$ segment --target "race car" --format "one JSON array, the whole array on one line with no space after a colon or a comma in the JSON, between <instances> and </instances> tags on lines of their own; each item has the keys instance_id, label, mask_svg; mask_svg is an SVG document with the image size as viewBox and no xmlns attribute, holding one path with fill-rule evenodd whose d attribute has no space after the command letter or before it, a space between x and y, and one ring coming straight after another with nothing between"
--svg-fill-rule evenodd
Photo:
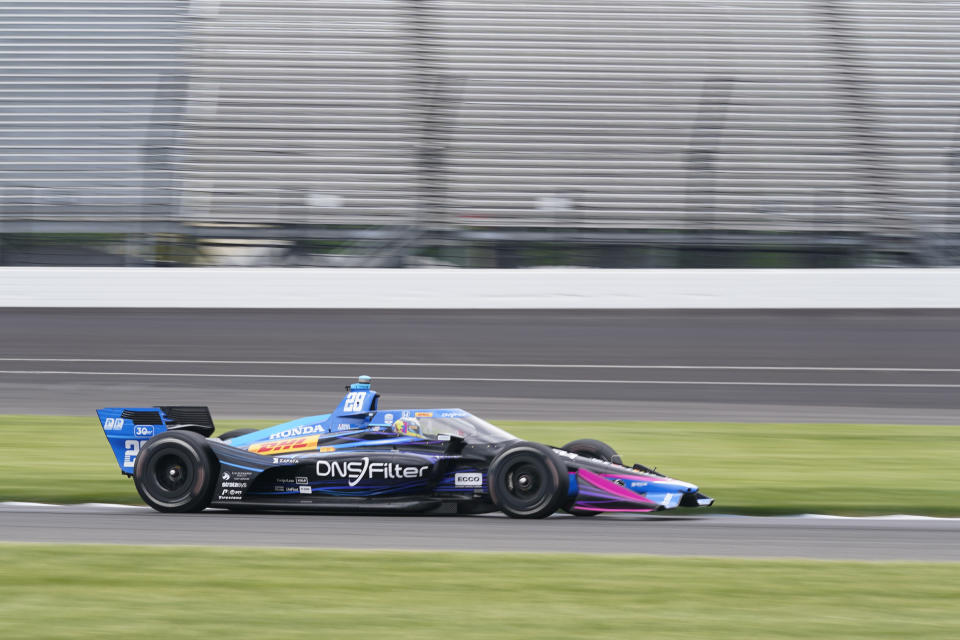
<instances>
[{"instance_id":1,"label":"race car","mask_svg":"<svg viewBox=\"0 0 960 640\"><path fill-rule=\"evenodd\" d=\"M706 507L714 502L695 485L670 478L638 463L626 467L611 446L593 439L576 440L559 448L522 440L462 409L381 410L369 376L360 376L332 413L307 417L261 429L240 429L213 436L215 429L208 407L101 408L96 412L123 474L133 478L137 491L147 504L160 512L197 512L209 507L237 510L311 510L331 512L389 511L396 512L473 514L500 511L513 518L544 518L561 509L578 517L614 512L642 513L682 507Z\"/></svg>"}]
</instances>

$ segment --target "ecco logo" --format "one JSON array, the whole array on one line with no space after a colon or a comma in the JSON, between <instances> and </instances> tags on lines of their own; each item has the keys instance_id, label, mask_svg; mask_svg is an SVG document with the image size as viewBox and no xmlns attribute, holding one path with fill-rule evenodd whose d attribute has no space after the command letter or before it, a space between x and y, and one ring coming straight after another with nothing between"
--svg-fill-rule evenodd
<instances>
[{"instance_id":1,"label":"ecco logo","mask_svg":"<svg viewBox=\"0 0 960 640\"><path fill-rule=\"evenodd\" d=\"M458 487L482 487L482 474L478 472L469 473L463 472L465 473L456 473L454 477L454 484Z\"/></svg>"},{"instance_id":2,"label":"ecco logo","mask_svg":"<svg viewBox=\"0 0 960 640\"><path fill-rule=\"evenodd\" d=\"M316 473L317 477L346 478L350 487L355 486L364 479L382 478L386 479L421 478L429 466L409 466L396 463L384 462L371 462L367 456L359 460L319 460L316 464Z\"/></svg>"}]
</instances>

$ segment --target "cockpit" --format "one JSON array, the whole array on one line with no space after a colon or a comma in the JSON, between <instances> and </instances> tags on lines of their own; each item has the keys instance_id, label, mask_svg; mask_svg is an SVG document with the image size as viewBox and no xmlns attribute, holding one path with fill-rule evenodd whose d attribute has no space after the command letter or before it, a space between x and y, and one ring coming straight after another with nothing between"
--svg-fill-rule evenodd
<instances>
[{"instance_id":1,"label":"cockpit","mask_svg":"<svg viewBox=\"0 0 960 640\"><path fill-rule=\"evenodd\" d=\"M386 428L395 429L399 435L408 435L433 440L441 439L445 435L463 438L468 444L488 444L519 439L511 434L465 411L457 409L441 409L437 410L410 412L385 412L383 418L390 422ZM396 420L390 421L394 416Z\"/></svg>"}]
</instances>

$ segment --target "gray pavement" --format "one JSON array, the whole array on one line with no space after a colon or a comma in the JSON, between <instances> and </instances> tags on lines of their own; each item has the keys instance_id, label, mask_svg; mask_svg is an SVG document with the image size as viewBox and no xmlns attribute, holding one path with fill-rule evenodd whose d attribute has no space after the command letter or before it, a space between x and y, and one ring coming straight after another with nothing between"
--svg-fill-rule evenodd
<instances>
[{"instance_id":1,"label":"gray pavement","mask_svg":"<svg viewBox=\"0 0 960 640\"><path fill-rule=\"evenodd\" d=\"M960 402L960 311L767 312L735 311L456 311L0 310L0 413L89 415L100 406L208 403L216 417L286 418L325 412L342 396L342 386L359 373L374 375L385 406L458 406L496 419L624 419L927 423L958 424ZM532 522L488 516L470 518L229 514L162 515L145 508L28 506L0 504L0 540L323 547L642 553L689 555L960 561L960 522L951 520L839 520L689 516L602 517L586 520L563 516Z\"/></svg>"},{"instance_id":2,"label":"gray pavement","mask_svg":"<svg viewBox=\"0 0 960 640\"><path fill-rule=\"evenodd\" d=\"M634 419L958 423L960 392L960 311L590 311L244 310L0 309L0 412L86 415L99 406L139 404L208 404L216 417L283 418L326 411L340 396L341 386L359 373L374 375L385 406L419 405L458 406L493 418L558 419Z\"/></svg>"},{"instance_id":3,"label":"gray pavement","mask_svg":"<svg viewBox=\"0 0 960 640\"><path fill-rule=\"evenodd\" d=\"M681 556L780 557L864 560L960 561L960 520L934 519L911 520L875 519L763 518L727 516L602 516L586 519L560 515L538 521L512 520L501 515L471 516L356 516L301 514L237 514L212 510L197 514L160 514L147 508L87 505L65 506L37 506L0 503L0 540L27 542L252 546L324 548L544 552L571 552Z\"/></svg>"}]
</instances>

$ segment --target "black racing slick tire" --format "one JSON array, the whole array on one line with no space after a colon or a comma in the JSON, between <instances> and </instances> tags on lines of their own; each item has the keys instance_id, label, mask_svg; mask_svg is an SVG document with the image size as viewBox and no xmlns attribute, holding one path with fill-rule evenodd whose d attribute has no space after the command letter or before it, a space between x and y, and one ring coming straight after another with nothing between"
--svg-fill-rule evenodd
<instances>
[{"instance_id":1,"label":"black racing slick tire","mask_svg":"<svg viewBox=\"0 0 960 640\"><path fill-rule=\"evenodd\" d=\"M256 429L248 428L243 428L239 429L231 430L217 436L220 440L224 441L230 439L240 437L256 431Z\"/></svg>"},{"instance_id":2,"label":"black racing slick tire","mask_svg":"<svg viewBox=\"0 0 960 640\"><path fill-rule=\"evenodd\" d=\"M199 512L208 506L214 495L218 465L211 449L205 438L197 433L177 430L164 432L147 441L137 456L133 476L137 491L149 506L160 512Z\"/></svg>"},{"instance_id":3,"label":"black racing slick tire","mask_svg":"<svg viewBox=\"0 0 960 640\"><path fill-rule=\"evenodd\" d=\"M565 464L546 446L530 442L519 442L499 454L492 462L488 474L491 499L496 507L512 518L544 518L554 513L566 499L569 487L569 477Z\"/></svg>"},{"instance_id":4,"label":"black racing slick tire","mask_svg":"<svg viewBox=\"0 0 960 640\"><path fill-rule=\"evenodd\" d=\"M598 459L617 464L622 464L622 459L614 449L609 445L601 441L593 439L580 439L568 443L562 447L562 449L581 456Z\"/></svg>"},{"instance_id":5,"label":"black racing slick tire","mask_svg":"<svg viewBox=\"0 0 960 640\"><path fill-rule=\"evenodd\" d=\"M601 460L618 464L622 464L622 459L611 446L601 441L593 439L580 439L568 443L562 447L562 449L582 456ZM574 501L570 501L563 507L564 511L578 517L592 517L597 515L601 512L593 511L580 511L573 509Z\"/></svg>"}]
</instances>

